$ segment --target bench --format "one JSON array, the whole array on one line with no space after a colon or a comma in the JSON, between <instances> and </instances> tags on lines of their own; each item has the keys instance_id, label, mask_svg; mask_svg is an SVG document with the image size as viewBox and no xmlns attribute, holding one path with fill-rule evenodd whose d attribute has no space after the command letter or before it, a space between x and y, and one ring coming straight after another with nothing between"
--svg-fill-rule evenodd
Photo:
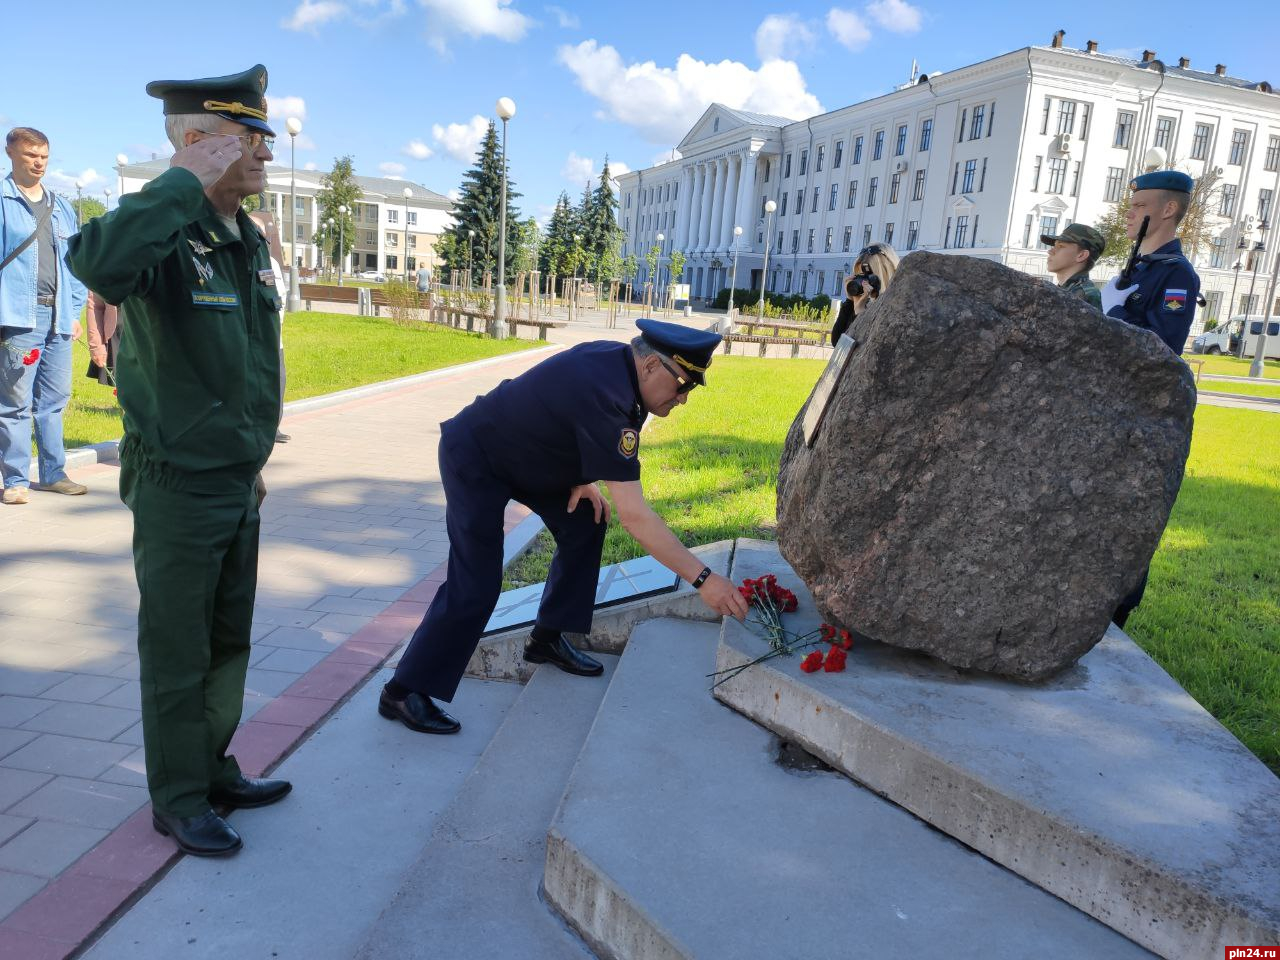
<instances>
[{"instance_id":1,"label":"bench","mask_svg":"<svg viewBox=\"0 0 1280 960\"><path fill-rule=\"evenodd\" d=\"M538 340L547 340L547 331L552 328L559 329L566 327L568 321L545 319L541 318L532 320L525 318L517 318L509 317L507 321L513 337L515 336L519 326L538 327Z\"/></svg>"},{"instance_id":2,"label":"bench","mask_svg":"<svg viewBox=\"0 0 1280 960\"><path fill-rule=\"evenodd\" d=\"M1205 361L1195 358L1184 356L1181 358L1190 366L1194 366L1195 370L1195 382L1198 384L1200 380L1201 371Z\"/></svg>"},{"instance_id":3,"label":"bench","mask_svg":"<svg viewBox=\"0 0 1280 960\"><path fill-rule=\"evenodd\" d=\"M791 358L798 358L800 346L826 347L828 331L823 330L820 337L796 337L732 333L725 334L722 339L725 355L730 354L732 343L759 344L759 356L765 358L768 346L773 345L791 346Z\"/></svg>"},{"instance_id":4,"label":"bench","mask_svg":"<svg viewBox=\"0 0 1280 960\"><path fill-rule=\"evenodd\" d=\"M355 287L337 287L319 284L301 283L299 287L299 298L305 302L305 310L312 310L312 302L349 304L354 305L358 303L359 289Z\"/></svg>"}]
</instances>

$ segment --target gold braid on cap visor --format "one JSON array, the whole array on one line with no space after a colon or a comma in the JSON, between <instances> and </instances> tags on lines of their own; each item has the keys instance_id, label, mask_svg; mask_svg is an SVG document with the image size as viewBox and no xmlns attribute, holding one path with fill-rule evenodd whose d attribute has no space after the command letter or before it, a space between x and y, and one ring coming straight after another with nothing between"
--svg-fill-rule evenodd
<instances>
[{"instance_id":1,"label":"gold braid on cap visor","mask_svg":"<svg viewBox=\"0 0 1280 960\"><path fill-rule=\"evenodd\" d=\"M204 109L216 113L230 113L236 115L245 115L266 122L267 116L265 111L249 107L239 102L226 102L211 100L206 100L203 104Z\"/></svg>"},{"instance_id":2,"label":"gold braid on cap visor","mask_svg":"<svg viewBox=\"0 0 1280 960\"><path fill-rule=\"evenodd\" d=\"M707 368L704 366L699 366L691 362L677 354L673 354L672 359L687 369L701 373L705 373Z\"/></svg>"}]
</instances>

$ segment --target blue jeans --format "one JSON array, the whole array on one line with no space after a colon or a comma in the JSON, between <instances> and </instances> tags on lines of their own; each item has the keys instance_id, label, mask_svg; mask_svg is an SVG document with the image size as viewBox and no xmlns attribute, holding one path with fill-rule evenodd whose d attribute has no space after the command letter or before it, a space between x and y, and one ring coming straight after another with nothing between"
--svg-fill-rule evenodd
<instances>
[{"instance_id":1,"label":"blue jeans","mask_svg":"<svg viewBox=\"0 0 1280 960\"><path fill-rule=\"evenodd\" d=\"M30 331L0 327L0 468L4 487L30 485L29 469L33 420L38 457L39 481L51 485L66 476L62 416L71 392L72 341L70 336L56 334L52 306L37 306L35 329ZM23 362L32 350L39 350L38 359L28 365Z\"/></svg>"}]
</instances>

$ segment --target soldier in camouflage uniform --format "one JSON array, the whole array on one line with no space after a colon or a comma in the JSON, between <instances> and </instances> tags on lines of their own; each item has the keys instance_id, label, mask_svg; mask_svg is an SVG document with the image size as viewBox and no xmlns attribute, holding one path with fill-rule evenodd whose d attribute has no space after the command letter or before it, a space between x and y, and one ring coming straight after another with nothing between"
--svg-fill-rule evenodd
<instances>
[{"instance_id":1,"label":"soldier in camouflage uniform","mask_svg":"<svg viewBox=\"0 0 1280 960\"><path fill-rule=\"evenodd\" d=\"M1040 240L1051 247L1047 252L1047 268L1064 291L1073 293L1102 311L1100 292L1090 277L1089 271L1105 248L1105 239L1096 229L1076 223L1070 225L1059 235L1041 235Z\"/></svg>"}]
</instances>

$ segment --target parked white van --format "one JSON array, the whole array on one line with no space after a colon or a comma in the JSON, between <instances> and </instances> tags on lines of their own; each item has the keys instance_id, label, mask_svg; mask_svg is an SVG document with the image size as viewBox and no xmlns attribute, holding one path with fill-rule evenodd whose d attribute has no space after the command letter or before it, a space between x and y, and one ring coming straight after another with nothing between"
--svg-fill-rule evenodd
<instances>
[{"instance_id":1,"label":"parked white van","mask_svg":"<svg viewBox=\"0 0 1280 960\"><path fill-rule=\"evenodd\" d=\"M1245 337L1244 357L1253 357L1257 347L1257 340L1262 328L1264 317L1260 315L1238 315L1213 330L1197 335L1192 342L1193 353L1215 355L1219 354L1238 355L1241 329L1248 320L1248 332ZM1268 323L1265 350L1265 359L1280 359L1280 317L1273 316Z\"/></svg>"}]
</instances>

